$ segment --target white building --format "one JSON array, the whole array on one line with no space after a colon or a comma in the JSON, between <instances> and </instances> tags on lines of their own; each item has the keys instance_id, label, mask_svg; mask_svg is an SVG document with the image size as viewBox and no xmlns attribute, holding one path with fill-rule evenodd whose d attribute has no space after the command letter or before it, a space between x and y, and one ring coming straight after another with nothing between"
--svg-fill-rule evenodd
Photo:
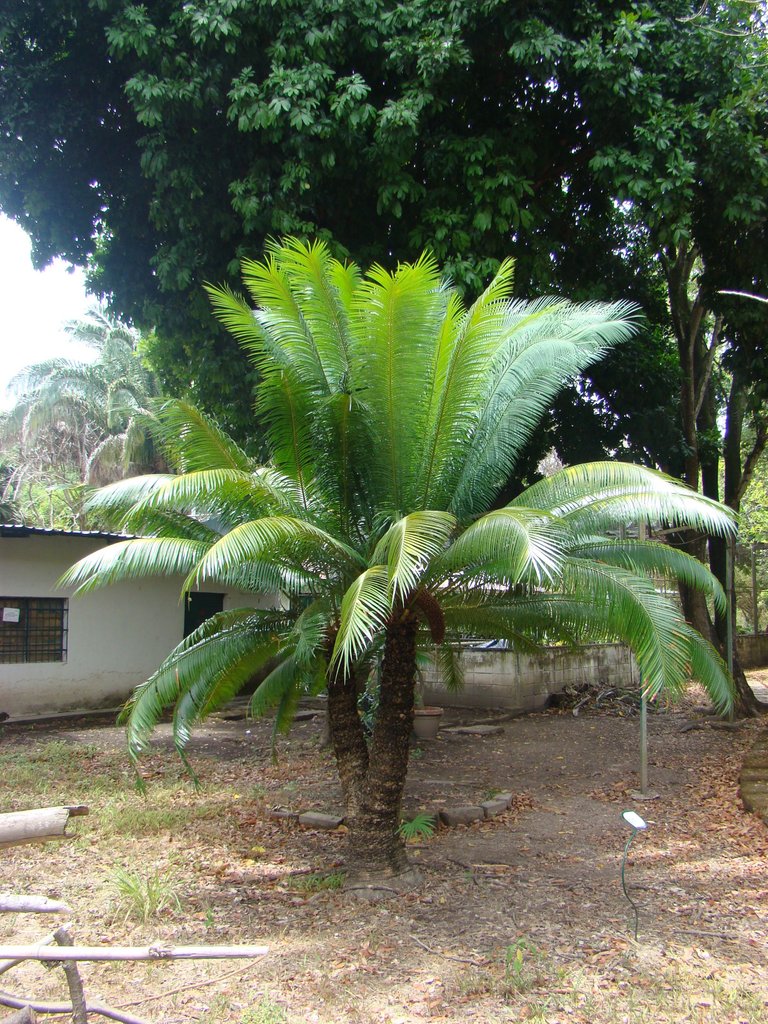
<instances>
[{"instance_id":1,"label":"white building","mask_svg":"<svg viewBox=\"0 0 768 1024\"><path fill-rule=\"evenodd\" d=\"M123 538L101 532L71 532L0 524L0 712L14 719L101 708L115 708L122 704L136 685L144 681L186 634L217 610L256 605L253 595L230 592L198 591L181 598L182 578L154 578L117 584L74 598L72 590L55 586L62 573L81 557Z\"/></svg>"}]
</instances>

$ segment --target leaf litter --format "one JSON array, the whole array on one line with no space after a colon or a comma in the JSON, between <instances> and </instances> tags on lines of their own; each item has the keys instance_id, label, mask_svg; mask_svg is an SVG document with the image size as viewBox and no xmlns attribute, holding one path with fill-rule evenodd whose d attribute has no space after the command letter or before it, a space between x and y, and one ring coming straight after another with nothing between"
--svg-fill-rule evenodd
<instances>
[{"instance_id":1,"label":"leaf litter","mask_svg":"<svg viewBox=\"0 0 768 1024\"><path fill-rule=\"evenodd\" d=\"M536 1021L542 1024L689 1021L699 1024L768 1023L768 983L765 979L768 828L740 806L737 783L742 758L764 725L750 722L733 731L681 728L697 718L690 704L661 711L650 720L650 780L660 798L642 804L631 799L638 786L637 720L610 705L581 708L577 718L566 707L504 722L504 734L482 738L446 733L412 758L404 809L408 816L486 799L503 789L515 793L511 809L497 818L437 832L408 848L424 879L417 890L380 903L363 905L340 890L295 881L332 877L344 868L344 831L305 830L289 819L270 817L271 809L338 811L342 805L329 752L320 748L320 720L302 721L280 746L277 765L270 759L268 722L210 721L189 749L203 789L196 794L172 754L169 732L164 726L141 770L149 782L146 800L135 793L120 731L100 721L7 729L0 750L4 809L83 801L92 807L71 843L4 850L4 888L66 899L73 907L73 933L81 943L265 943L272 949L266 960L234 969L225 963L85 965L83 971L89 994L110 1004L147 1002L140 1015L153 1022L248 1023L274 1003L289 1024L388 1024L429 1021ZM115 915L109 881L117 868L139 865L150 875L174 870L181 907L150 921ZM61 974L28 963L7 975L6 988L53 1000L65 995ZM632 841L626 869L627 886L639 909L639 943L635 943L619 873L628 832L619 813L630 806L645 817L650 827ZM3 943L38 940L48 926L25 915L3 915L0 926ZM14 787L14 770L36 764L35 786ZM34 759L53 744L69 746L69 759Z\"/></svg>"}]
</instances>

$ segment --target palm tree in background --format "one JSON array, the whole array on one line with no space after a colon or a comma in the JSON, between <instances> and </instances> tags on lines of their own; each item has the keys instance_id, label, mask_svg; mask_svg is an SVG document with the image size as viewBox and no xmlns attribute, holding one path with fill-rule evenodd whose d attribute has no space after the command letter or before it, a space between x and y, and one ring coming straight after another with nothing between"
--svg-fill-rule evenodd
<instances>
[{"instance_id":1,"label":"palm tree in background","mask_svg":"<svg viewBox=\"0 0 768 1024\"><path fill-rule=\"evenodd\" d=\"M184 574L184 592L210 581L246 592L278 596L271 610L246 607L217 614L187 638L132 696L126 711L131 750L140 753L165 707L174 706L174 735L182 752L193 725L251 683L254 714L276 707L276 728L288 725L300 695L327 688L329 724L349 825L348 869L354 879L411 878L398 829L412 721L418 647L434 649L448 681L456 682L451 646L464 635L499 638L524 651L555 642L625 640L636 654L648 695L681 688L691 672L704 683L720 711L729 708L732 686L717 654L655 589L650 574L684 581L723 601L717 584L700 562L661 544L618 539L611 531L637 518L728 533L733 525L726 510L659 473L632 464L602 463L563 469L529 488L502 507L493 507L534 427L563 383L632 333L637 313L623 303L575 305L557 298L527 302L511 299L512 265L506 261L484 293L468 308L428 256L390 272L375 266L366 273L332 259L325 246L289 239L270 248L264 262L245 261L242 273L255 308L224 288L209 288L216 314L240 341L260 373L257 407L272 449L271 463L259 466L200 412L182 401L167 402L157 415L156 437L179 475L158 474L117 482L96 493L90 505L116 527L139 536L94 553L72 567L61 581L85 591L118 580L158 574ZM374 664L378 665L379 703L371 737L365 737L357 701Z\"/></svg>"},{"instance_id":2,"label":"palm tree in background","mask_svg":"<svg viewBox=\"0 0 768 1024\"><path fill-rule=\"evenodd\" d=\"M6 497L20 496L25 486L65 491L76 485L99 485L126 476L163 467L148 427L151 403L161 395L156 375L143 364L139 352L140 335L136 330L111 316L102 306L94 306L83 319L68 322L64 327L73 340L86 343L97 352L92 363L56 358L24 368L10 383L17 400L2 422L2 444L14 466L5 490ZM70 512L73 517L82 503L77 499L75 486ZM25 501L31 515L34 502Z\"/></svg>"}]
</instances>

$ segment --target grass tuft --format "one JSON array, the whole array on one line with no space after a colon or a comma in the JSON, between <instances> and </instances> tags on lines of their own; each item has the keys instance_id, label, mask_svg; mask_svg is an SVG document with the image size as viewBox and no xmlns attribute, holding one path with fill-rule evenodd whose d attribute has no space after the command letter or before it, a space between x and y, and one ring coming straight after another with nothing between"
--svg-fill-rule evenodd
<instances>
[{"instance_id":1,"label":"grass tuft","mask_svg":"<svg viewBox=\"0 0 768 1024\"><path fill-rule=\"evenodd\" d=\"M343 872L334 872L330 873L319 873L293 876L286 880L286 886L295 891L310 894L328 890L337 890L341 888L345 877Z\"/></svg>"},{"instance_id":2,"label":"grass tuft","mask_svg":"<svg viewBox=\"0 0 768 1024\"><path fill-rule=\"evenodd\" d=\"M117 867L112 874L111 884L117 895L117 912L127 920L132 918L144 924L168 911L177 911L181 909L181 902L178 894L179 880L171 868L161 872L144 873Z\"/></svg>"}]
</instances>

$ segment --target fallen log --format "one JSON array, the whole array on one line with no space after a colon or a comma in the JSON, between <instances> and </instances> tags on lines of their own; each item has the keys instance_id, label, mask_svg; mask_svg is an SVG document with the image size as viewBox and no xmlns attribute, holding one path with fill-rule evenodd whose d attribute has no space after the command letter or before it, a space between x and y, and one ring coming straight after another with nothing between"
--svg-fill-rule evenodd
<instances>
[{"instance_id":1,"label":"fallen log","mask_svg":"<svg viewBox=\"0 0 768 1024\"><path fill-rule=\"evenodd\" d=\"M66 828L70 817L80 816L89 814L88 806L80 805L53 807L0 814L0 848L32 843L46 842L67 837Z\"/></svg>"},{"instance_id":2,"label":"fallen log","mask_svg":"<svg viewBox=\"0 0 768 1024\"><path fill-rule=\"evenodd\" d=\"M87 946L53 947L38 944L30 945L0 946L0 959L17 960L61 961L65 960L86 961L116 961L123 960L134 961L157 960L238 958L258 958L268 955L269 946L164 946L160 945L145 947L109 947Z\"/></svg>"},{"instance_id":3,"label":"fallen log","mask_svg":"<svg viewBox=\"0 0 768 1024\"><path fill-rule=\"evenodd\" d=\"M68 913L72 910L68 905L60 901L52 900L46 897L9 894L0 894L0 912L21 913Z\"/></svg>"}]
</instances>

